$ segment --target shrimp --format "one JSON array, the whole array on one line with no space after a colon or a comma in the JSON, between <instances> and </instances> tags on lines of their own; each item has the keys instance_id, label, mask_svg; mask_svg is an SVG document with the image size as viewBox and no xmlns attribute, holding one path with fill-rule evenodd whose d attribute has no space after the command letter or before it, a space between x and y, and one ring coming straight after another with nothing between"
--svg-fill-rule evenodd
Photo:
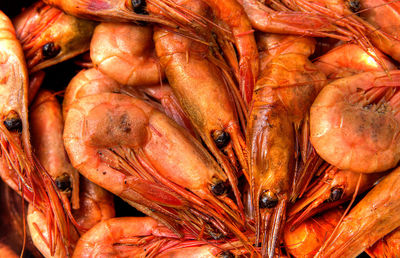
<instances>
[{"instance_id":1,"label":"shrimp","mask_svg":"<svg viewBox=\"0 0 400 258\"><path fill-rule=\"evenodd\" d=\"M164 75L159 66L154 49L154 44L152 41L152 28L123 23L102 23L96 27L90 47L90 54L94 65L102 72L122 85L136 86L141 85L152 85L160 83L163 79Z\"/></svg>"},{"instance_id":2,"label":"shrimp","mask_svg":"<svg viewBox=\"0 0 400 258\"><path fill-rule=\"evenodd\" d=\"M17 258L19 257L10 247L2 243L0 243L0 257Z\"/></svg>"},{"instance_id":3,"label":"shrimp","mask_svg":"<svg viewBox=\"0 0 400 258\"><path fill-rule=\"evenodd\" d=\"M8 185L23 196L29 203L33 203L36 208L47 215L51 222L47 225L52 238L62 237L64 245L68 248L69 244L67 238L67 219L54 185L47 173L33 154L30 142L30 137L28 121L28 73L23 53L22 48L15 35L15 32L11 21L0 11L0 65L3 69L0 69L0 96L0 168L0 176ZM50 244L52 254L55 248L53 240Z\"/></svg>"},{"instance_id":4,"label":"shrimp","mask_svg":"<svg viewBox=\"0 0 400 258\"><path fill-rule=\"evenodd\" d=\"M289 252L295 257L301 257L305 258L314 256L327 238L333 231L340 220L343 214L344 210L340 208L335 208L325 212L318 216L310 218L303 222L294 230L291 229L293 225L289 223L285 226L284 235L283 233L284 244Z\"/></svg>"},{"instance_id":5,"label":"shrimp","mask_svg":"<svg viewBox=\"0 0 400 258\"><path fill-rule=\"evenodd\" d=\"M399 139L400 123L397 113L398 86L399 71L391 71L391 79L383 72L367 72L337 80L324 87L312 105L310 112L310 139L318 154L329 163L342 170L349 170L361 173L367 173L382 172L394 167L400 159L400 143Z\"/></svg>"},{"instance_id":6,"label":"shrimp","mask_svg":"<svg viewBox=\"0 0 400 258\"><path fill-rule=\"evenodd\" d=\"M42 84L45 77L45 72L42 70L39 71L30 75L29 87L28 92L28 103L30 104L32 103Z\"/></svg>"},{"instance_id":7,"label":"shrimp","mask_svg":"<svg viewBox=\"0 0 400 258\"><path fill-rule=\"evenodd\" d=\"M95 27L97 23L92 21L80 19L66 14L56 8L47 5L40 1L38 1L30 7L26 9L12 21L16 29L16 34L21 43L27 62L29 73L33 73L37 71L66 60L89 50L90 41Z\"/></svg>"},{"instance_id":8,"label":"shrimp","mask_svg":"<svg viewBox=\"0 0 400 258\"><path fill-rule=\"evenodd\" d=\"M45 257L68 257L68 251L64 247L62 243L62 239L58 238L56 240L56 247L54 253L51 253L50 244L50 235L47 227L46 226L49 222L47 217L41 212L35 209L31 203L28 209L27 218L26 218L31 238L35 246L41 253ZM71 248L73 251L75 244L79 239L77 231L73 227L69 227L70 234L68 235L69 241L71 244Z\"/></svg>"},{"instance_id":9,"label":"shrimp","mask_svg":"<svg viewBox=\"0 0 400 258\"><path fill-rule=\"evenodd\" d=\"M354 194L360 194L372 187L383 175L380 173L367 174L360 177L360 174L355 172L339 170L333 166L329 166L328 168L324 169L323 174L312 184L307 189L303 197L294 204L289 211L288 216L288 220L294 228L300 223L309 217L332 207L335 207L340 204L351 199ZM356 193L357 186L358 184L358 192Z\"/></svg>"},{"instance_id":10,"label":"shrimp","mask_svg":"<svg viewBox=\"0 0 400 258\"><path fill-rule=\"evenodd\" d=\"M220 69L209 60L207 58L208 52L208 48L202 44L169 31L163 28L155 28L154 39L156 46L156 51L169 82L179 102L191 121L197 132L215 158L222 167L228 177L240 209L242 210L242 206L240 198L240 194L237 188L237 179L235 174L236 168L240 165L245 175L248 176L246 158L246 149L244 137L241 131L241 125L238 117L237 112L241 112L239 104L234 101L235 99L228 88ZM187 8L192 8L195 12L203 15L206 10L202 2L196 1L189 1L185 3Z\"/></svg>"},{"instance_id":11,"label":"shrimp","mask_svg":"<svg viewBox=\"0 0 400 258\"><path fill-rule=\"evenodd\" d=\"M309 107L320 89L324 84L326 79L308 59L314 48L314 41L309 38L299 38L292 36L270 35L268 39L270 46L277 42L279 47L271 48L272 57L268 57L269 61L262 72L254 90L249 119L247 126L247 145L249 149L249 167L253 210L256 226L256 244L262 236L262 255L270 257L274 256L285 219L286 208L288 201L292 199L291 189L294 176L296 130L300 127L302 120L306 117Z\"/></svg>"},{"instance_id":12,"label":"shrimp","mask_svg":"<svg viewBox=\"0 0 400 258\"><path fill-rule=\"evenodd\" d=\"M49 5L54 6L62 10L67 14L82 18L104 22L132 22L137 23L141 21L158 23L175 27L175 24L168 21L165 18L149 15L146 10L146 1L140 0L138 1L124 0L51 0L44 0L43 2Z\"/></svg>"},{"instance_id":13,"label":"shrimp","mask_svg":"<svg viewBox=\"0 0 400 258\"><path fill-rule=\"evenodd\" d=\"M400 252L400 246L399 242L400 234L400 228L397 228L387 235L382 239L378 240L373 246L366 250L366 253L371 257L393 257L399 254Z\"/></svg>"},{"instance_id":14,"label":"shrimp","mask_svg":"<svg viewBox=\"0 0 400 258\"><path fill-rule=\"evenodd\" d=\"M107 191L82 176L81 176L79 181L80 193L80 199L79 197L80 204L79 209L72 211L73 216L80 227L78 230L81 235L88 230L101 221L111 218L115 217L115 212L113 196ZM81 227L85 230L80 230Z\"/></svg>"},{"instance_id":15,"label":"shrimp","mask_svg":"<svg viewBox=\"0 0 400 258\"><path fill-rule=\"evenodd\" d=\"M343 44L333 49L324 55L319 57L314 63L318 68L322 72L330 79L336 79L344 77L353 75L358 73L372 71L383 71L382 66L374 60L368 52L363 49L358 45L354 44ZM374 51L379 58L383 62L385 67L389 70L395 70L396 66L383 54L379 50L375 49Z\"/></svg>"},{"instance_id":16,"label":"shrimp","mask_svg":"<svg viewBox=\"0 0 400 258\"><path fill-rule=\"evenodd\" d=\"M400 218L397 213L400 207L400 200L398 197L400 193L400 168L397 168L380 181L350 212L337 227L329 238L324 243L317 253L316 257L355 257L367 248L371 246L377 241L396 228L400 226Z\"/></svg>"},{"instance_id":17,"label":"shrimp","mask_svg":"<svg viewBox=\"0 0 400 258\"><path fill-rule=\"evenodd\" d=\"M199 233L202 227L206 226L205 233L211 234L206 227L210 223L227 234L226 229L243 240L247 239L239 229L243 224L238 218L236 205L226 195L228 188L226 184L227 178L212 158L195 139L161 112L139 99L121 94L109 93L104 93L81 98L72 104L67 115L64 132L64 143L72 163L85 177L120 197L145 213L161 220L178 234L180 230L177 224L177 218L185 229ZM192 218L194 214L201 217ZM116 128L114 123L119 124Z\"/></svg>"},{"instance_id":18,"label":"shrimp","mask_svg":"<svg viewBox=\"0 0 400 258\"><path fill-rule=\"evenodd\" d=\"M79 209L79 173L72 166L69 162L67 155L64 149L64 145L62 136L63 130L63 120L61 111L61 107L53 93L42 89L39 93L31 107L30 114L30 121L32 137L32 145L38 159L53 179L59 191L63 196L64 206L71 207L74 209ZM71 204L69 201L71 198Z\"/></svg>"}]
</instances>

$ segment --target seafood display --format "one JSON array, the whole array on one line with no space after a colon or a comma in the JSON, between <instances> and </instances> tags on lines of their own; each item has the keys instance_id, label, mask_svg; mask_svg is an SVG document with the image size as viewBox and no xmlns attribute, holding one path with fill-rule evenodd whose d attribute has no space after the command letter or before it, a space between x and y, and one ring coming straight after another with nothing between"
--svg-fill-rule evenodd
<instances>
[{"instance_id":1,"label":"seafood display","mask_svg":"<svg viewBox=\"0 0 400 258\"><path fill-rule=\"evenodd\" d=\"M0 257L56 258L73 257L166 257L221 258L248 257L400 257L400 35L400 3L396 1L356 0L352 1L296 0L24 0L13 3L0 3L0 179Z\"/></svg>"}]
</instances>

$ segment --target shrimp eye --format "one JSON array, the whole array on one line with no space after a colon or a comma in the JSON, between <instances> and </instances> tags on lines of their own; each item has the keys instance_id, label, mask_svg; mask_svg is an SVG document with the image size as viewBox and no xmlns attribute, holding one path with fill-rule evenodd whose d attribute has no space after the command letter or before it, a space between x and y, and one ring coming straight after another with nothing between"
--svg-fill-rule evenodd
<instances>
[{"instance_id":1,"label":"shrimp eye","mask_svg":"<svg viewBox=\"0 0 400 258\"><path fill-rule=\"evenodd\" d=\"M211 190L214 195L218 196L222 195L227 192L227 188L224 182L223 181L220 181L216 182L217 183L211 185Z\"/></svg>"},{"instance_id":2,"label":"shrimp eye","mask_svg":"<svg viewBox=\"0 0 400 258\"><path fill-rule=\"evenodd\" d=\"M329 198L328 201L329 202L334 202L340 199L341 198L343 193L343 189L341 188L333 188L332 190L331 188L331 193Z\"/></svg>"},{"instance_id":3,"label":"shrimp eye","mask_svg":"<svg viewBox=\"0 0 400 258\"><path fill-rule=\"evenodd\" d=\"M220 149L224 147L229 143L230 139L230 135L227 133L221 130L217 130L213 132L213 137L216 144L219 149L220 147Z\"/></svg>"},{"instance_id":4,"label":"shrimp eye","mask_svg":"<svg viewBox=\"0 0 400 258\"><path fill-rule=\"evenodd\" d=\"M61 49L60 47L55 46L53 42L48 42L50 43L46 43L42 48L42 54L44 58L45 59L49 59L54 57L58 55Z\"/></svg>"},{"instance_id":5,"label":"shrimp eye","mask_svg":"<svg viewBox=\"0 0 400 258\"><path fill-rule=\"evenodd\" d=\"M144 0L131 0L131 4L133 9L135 13L140 14L148 14L148 12L146 10L146 1Z\"/></svg>"},{"instance_id":6,"label":"shrimp eye","mask_svg":"<svg viewBox=\"0 0 400 258\"><path fill-rule=\"evenodd\" d=\"M353 13L358 13L356 12L360 11L361 7L360 1L358 0L350 0L348 4L350 9Z\"/></svg>"},{"instance_id":7,"label":"shrimp eye","mask_svg":"<svg viewBox=\"0 0 400 258\"><path fill-rule=\"evenodd\" d=\"M235 257L232 253L228 251L224 251L224 252L219 253L217 257L220 258L233 258Z\"/></svg>"},{"instance_id":8,"label":"shrimp eye","mask_svg":"<svg viewBox=\"0 0 400 258\"><path fill-rule=\"evenodd\" d=\"M22 132L22 121L20 117L17 112L13 111L10 111L3 123L5 126L9 131Z\"/></svg>"},{"instance_id":9,"label":"shrimp eye","mask_svg":"<svg viewBox=\"0 0 400 258\"><path fill-rule=\"evenodd\" d=\"M278 204L278 200L275 194L272 192L268 190L264 190L260 196L259 202L260 208L273 208Z\"/></svg>"},{"instance_id":10,"label":"shrimp eye","mask_svg":"<svg viewBox=\"0 0 400 258\"><path fill-rule=\"evenodd\" d=\"M67 192L71 190L71 185L70 178L68 174L64 173L64 174L56 178L55 183L58 189L64 192Z\"/></svg>"}]
</instances>

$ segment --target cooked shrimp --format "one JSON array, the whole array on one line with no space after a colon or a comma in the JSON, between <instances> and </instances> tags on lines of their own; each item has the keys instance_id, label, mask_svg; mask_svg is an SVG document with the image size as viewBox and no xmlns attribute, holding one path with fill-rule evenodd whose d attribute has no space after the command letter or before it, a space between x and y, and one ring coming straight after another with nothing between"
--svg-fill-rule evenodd
<instances>
[{"instance_id":1,"label":"cooked shrimp","mask_svg":"<svg viewBox=\"0 0 400 258\"><path fill-rule=\"evenodd\" d=\"M63 120L61 111L61 107L53 93L42 89L39 93L31 107L30 114L30 120L32 139L32 145L39 160L46 170L54 180L59 192L64 195L64 205L75 209L79 209L79 174L77 170L73 168L69 161L65 150L62 136L63 130Z\"/></svg>"},{"instance_id":2,"label":"cooked shrimp","mask_svg":"<svg viewBox=\"0 0 400 258\"><path fill-rule=\"evenodd\" d=\"M107 191L82 176L81 175L79 182L80 191L80 195L79 199L80 203L79 209L71 211L74 217L79 226L85 230L88 230L101 221L111 218L115 217L115 212L113 196ZM84 232L78 228L79 231L82 235Z\"/></svg>"},{"instance_id":3,"label":"cooked shrimp","mask_svg":"<svg viewBox=\"0 0 400 258\"><path fill-rule=\"evenodd\" d=\"M315 217L310 218L303 222L294 230L292 230L292 224L288 223L285 228L283 236L285 248L295 257L310 258L314 256L325 241L333 231L340 220L343 214L344 210L340 208L335 208L325 212Z\"/></svg>"},{"instance_id":4,"label":"cooked shrimp","mask_svg":"<svg viewBox=\"0 0 400 258\"><path fill-rule=\"evenodd\" d=\"M37 72L30 75L29 77L30 77L28 93L28 103L31 104L39 90L42 84L45 77L45 72L41 70Z\"/></svg>"},{"instance_id":5,"label":"cooked shrimp","mask_svg":"<svg viewBox=\"0 0 400 258\"><path fill-rule=\"evenodd\" d=\"M400 226L400 217L397 215L400 208L400 200L398 197L400 193L400 168L397 168L376 185L349 213L338 226L317 253L316 257L355 257L394 229Z\"/></svg>"},{"instance_id":6,"label":"cooked shrimp","mask_svg":"<svg viewBox=\"0 0 400 258\"><path fill-rule=\"evenodd\" d=\"M179 232L176 221L178 215L183 216L184 220L181 226L195 232L199 233L198 222L205 226L203 219L222 230L229 230L243 239L247 239L238 228L242 222L238 221L237 206L225 195L228 188L226 184L227 178L212 158L195 139L163 114L144 102L136 98L114 93L103 93L82 98L76 101L69 109L65 123L64 142L72 163L85 177L122 198L149 215L157 217L177 233ZM193 221L191 211L200 217ZM189 200L192 208L186 207Z\"/></svg>"},{"instance_id":7,"label":"cooked shrimp","mask_svg":"<svg viewBox=\"0 0 400 258\"><path fill-rule=\"evenodd\" d=\"M152 40L153 32L151 27L140 26L136 26L132 24L122 23L102 23L96 27L90 47L90 54L94 65L102 72L111 78L123 85L138 86L158 84L162 81L164 75L158 62L154 49L154 44Z\"/></svg>"},{"instance_id":8,"label":"cooked shrimp","mask_svg":"<svg viewBox=\"0 0 400 258\"><path fill-rule=\"evenodd\" d=\"M322 72L326 75L328 79L336 79L344 77L353 75L358 73L372 71L384 71L381 65L373 59L369 53L361 48L359 45L353 44L343 44L333 49L324 55L319 57L314 63L318 68ZM385 56L380 52L380 51L376 49L374 51L379 58L383 62L385 67L389 70L395 70L396 66Z\"/></svg>"},{"instance_id":9,"label":"cooked shrimp","mask_svg":"<svg viewBox=\"0 0 400 258\"><path fill-rule=\"evenodd\" d=\"M318 154L329 163L343 170L349 170L362 173L382 172L395 166L400 159L400 143L399 139L400 121L397 113L398 105L397 101L399 96L398 89L398 83L399 71L392 71L390 79L384 72L367 72L337 80L326 86L318 96L311 107L310 132L310 139Z\"/></svg>"},{"instance_id":10,"label":"cooked shrimp","mask_svg":"<svg viewBox=\"0 0 400 258\"><path fill-rule=\"evenodd\" d=\"M291 221L292 226L295 227L307 218L332 207L335 207L342 203L351 199L354 194L360 194L372 187L385 173L377 173L362 175L360 179L360 174L355 172L338 170L332 166L330 166L324 170L320 177L312 184L308 188L302 198L296 201L289 211L288 216L289 217L288 221ZM355 193L357 186L358 184L358 191Z\"/></svg>"},{"instance_id":11,"label":"cooked shrimp","mask_svg":"<svg viewBox=\"0 0 400 258\"><path fill-rule=\"evenodd\" d=\"M27 222L32 240L35 246L41 253L45 258L52 257L68 257L68 252L65 248L63 244L63 240L59 238L55 239L56 243L56 247L53 254L51 251L51 245L50 247L51 238L47 225L49 221L45 214L35 209L31 203L28 209L27 218ZM68 240L70 242L72 251L74 249L75 245L79 238L77 231L73 227L69 227L69 231Z\"/></svg>"},{"instance_id":12,"label":"cooked shrimp","mask_svg":"<svg viewBox=\"0 0 400 258\"><path fill-rule=\"evenodd\" d=\"M12 21L16 29L16 34L21 43L27 62L29 73L33 73L37 71L71 58L88 50L93 31L97 23L92 21L80 19L66 14L58 9L47 5L40 1L38 1L30 7L26 9Z\"/></svg>"},{"instance_id":13,"label":"cooked shrimp","mask_svg":"<svg viewBox=\"0 0 400 258\"><path fill-rule=\"evenodd\" d=\"M137 1L125 0L44 0L43 2L49 5L54 6L62 10L66 13L81 18L106 22L133 22L137 23L141 21L152 22L174 26L174 24L162 18L150 15L149 16L146 10L146 1L141 0Z\"/></svg>"},{"instance_id":14,"label":"cooked shrimp","mask_svg":"<svg viewBox=\"0 0 400 258\"><path fill-rule=\"evenodd\" d=\"M67 219L58 196L55 190L55 186L41 165L34 156L32 150L30 143L30 136L28 122L28 73L21 45L15 36L15 32L11 22L0 10L0 62L1 66L0 73L0 144L1 155L0 162L0 175L5 182L39 210L47 215L49 220L48 229L51 235L51 239L55 240L58 236L62 236L63 244L69 249L67 226ZM51 253L53 253L55 248L54 241L50 242Z\"/></svg>"},{"instance_id":15,"label":"cooked shrimp","mask_svg":"<svg viewBox=\"0 0 400 258\"><path fill-rule=\"evenodd\" d=\"M279 46L271 49L272 58L261 73L253 94L252 107L247 128L247 139L249 151L249 172L250 170L252 200L256 225L256 241L262 240L262 254L273 258L285 220L286 207L288 202L292 197L292 185L294 176L295 154L295 129L299 128L308 111L309 107L320 89L324 85L325 77L308 59L314 48L314 40L307 38L298 38L290 36L269 35L268 41L271 46L275 43Z\"/></svg>"},{"instance_id":16,"label":"cooked shrimp","mask_svg":"<svg viewBox=\"0 0 400 258\"><path fill-rule=\"evenodd\" d=\"M237 113L240 109L239 105L235 102L232 94L228 88L220 69L206 58L209 54L207 46L162 28L156 28L154 35L157 55L159 56L161 65L164 69L169 82L179 102L191 121L196 130L210 151L215 157L226 173L230 182L240 209L242 209L240 194L237 188L237 179L235 173L236 167L238 167L237 160L241 166L245 175L247 176L246 150L244 137L241 130ZM187 1L186 6L191 8L200 15L205 15L205 8L200 1Z\"/></svg>"}]
</instances>

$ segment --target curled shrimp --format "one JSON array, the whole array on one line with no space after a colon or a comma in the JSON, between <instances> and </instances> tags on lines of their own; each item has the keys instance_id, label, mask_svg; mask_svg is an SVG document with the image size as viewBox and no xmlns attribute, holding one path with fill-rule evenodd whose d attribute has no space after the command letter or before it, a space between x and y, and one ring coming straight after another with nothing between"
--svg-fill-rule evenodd
<instances>
[{"instance_id":1,"label":"curled shrimp","mask_svg":"<svg viewBox=\"0 0 400 258\"><path fill-rule=\"evenodd\" d=\"M332 207L335 207L342 203L351 199L355 194L360 194L372 187L374 183L382 177L382 173L376 173L363 175L360 180L360 174L355 172L338 170L332 166L325 169L317 180L308 187L301 199L297 200L295 204L291 208L288 213L288 221L291 222L292 227L296 227L300 223L309 217ZM357 193L356 193L356 189L358 189Z\"/></svg>"},{"instance_id":2,"label":"curled shrimp","mask_svg":"<svg viewBox=\"0 0 400 258\"><path fill-rule=\"evenodd\" d=\"M47 214L49 221L48 228L53 240L60 237L66 248L69 249L70 245L67 238L68 232L67 227L68 221L53 182L52 182L44 168L33 154L30 142L30 136L28 122L28 73L21 45L15 36L15 32L11 21L0 11L0 62L2 69L0 69L1 98L0 105L0 149L1 153L0 164L0 175L5 182L12 188L23 196L28 202L33 204L40 211ZM50 241L50 247L51 253L54 253L55 247L55 241Z\"/></svg>"},{"instance_id":3,"label":"curled shrimp","mask_svg":"<svg viewBox=\"0 0 400 258\"><path fill-rule=\"evenodd\" d=\"M152 40L153 32L151 27L146 26L136 26L131 24L121 23L102 23L96 27L91 44L90 53L93 64L102 72L111 78L123 85L135 86L142 85L151 85L160 83L164 76L158 63L154 49L154 44Z\"/></svg>"},{"instance_id":4,"label":"curled shrimp","mask_svg":"<svg viewBox=\"0 0 400 258\"><path fill-rule=\"evenodd\" d=\"M227 178L212 158L196 140L166 116L145 102L136 98L114 93L103 93L82 98L73 103L68 112L65 123L64 142L72 164L86 177L92 181L124 199L130 204L144 212L161 220L179 235L179 228L174 220L181 216L190 221L185 221L181 226L198 234L206 221L226 234L232 233L246 239L239 229L242 223L233 219L238 217L236 204L226 196L227 186ZM198 216L202 214L200 218L192 218L192 212ZM189 200L194 208L187 208ZM198 222L202 225L199 229Z\"/></svg>"},{"instance_id":5,"label":"curled shrimp","mask_svg":"<svg viewBox=\"0 0 400 258\"><path fill-rule=\"evenodd\" d=\"M241 125L238 117L237 112L241 112L240 107L224 80L223 75L219 67L206 58L209 54L207 46L195 41L172 32L164 28L155 28L154 38L156 46L156 51L160 61L161 65L164 69L168 80L179 102L191 121L197 132L208 148L225 171L229 179L240 209L242 209L240 198L240 194L237 188L237 179L235 173L240 164L246 177L247 175L246 150L244 137L241 131ZM206 8L200 1L187 1L186 6L200 15L204 15Z\"/></svg>"},{"instance_id":6,"label":"curled shrimp","mask_svg":"<svg viewBox=\"0 0 400 258\"><path fill-rule=\"evenodd\" d=\"M344 77L353 75L358 73L372 71L383 71L382 66L366 51L356 44L343 44L331 50L327 53L319 57L314 63L318 68L322 72L326 75L328 79L336 79ZM375 49L374 51L378 57L383 62L385 67L389 70L395 70L396 66L383 54L379 50Z\"/></svg>"},{"instance_id":7,"label":"curled shrimp","mask_svg":"<svg viewBox=\"0 0 400 258\"><path fill-rule=\"evenodd\" d=\"M249 120L247 127L247 139L249 151L249 165L253 211L256 225L256 242L262 241L262 255L274 256L285 219L287 202L292 199L292 186L294 177L296 132L307 115L308 109L318 92L325 82L325 76L307 59L314 49L314 40L307 38L297 38L293 36L267 35L272 57L266 57L267 63L258 80L254 91Z\"/></svg>"},{"instance_id":8,"label":"curled shrimp","mask_svg":"<svg viewBox=\"0 0 400 258\"><path fill-rule=\"evenodd\" d=\"M391 71L391 79L383 72L367 72L337 80L324 87L312 105L310 113L310 139L318 154L329 163L343 170L349 170L362 173L382 172L395 166L400 159L400 142L398 138L400 127L397 111L399 94L397 89L398 71Z\"/></svg>"},{"instance_id":9,"label":"curled shrimp","mask_svg":"<svg viewBox=\"0 0 400 258\"><path fill-rule=\"evenodd\" d=\"M319 215L308 219L302 222L296 229L292 230L292 224L288 223L285 228L283 236L284 244L287 250L295 257L311 258L315 255L324 242L333 231L340 220L343 214L344 210L340 208L334 208L323 213Z\"/></svg>"},{"instance_id":10,"label":"curled shrimp","mask_svg":"<svg viewBox=\"0 0 400 258\"><path fill-rule=\"evenodd\" d=\"M49 6L40 1L38 1L30 7L26 9L20 14L14 18L13 23L16 29L16 34L21 43L27 62L29 73L33 73L37 71L71 58L88 50L89 50L90 41L95 27L97 23L92 21L80 19L66 14L57 8Z\"/></svg>"},{"instance_id":11,"label":"curled shrimp","mask_svg":"<svg viewBox=\"0 0 400 258\"><path fill-rule=\"evenodd\" d=\"M330 236L324 243L315 257L355 257L390 232L400 225L400 219L398 213L400 202L398 197L400 193L400 169L397 168L380 181L349 213L337 227Z\"/></svg>"},{"instance_id":12,"label":"curled shrimp","mask_svg":"<svg viewBox=\"0 0 400 258\"><path fill-rule=\"evenodd\" d=\"M394 256L399 254L400 252L400 228L397 228L383 238L379 240L371 247L366 250L366 253L371 257L394 257Z\"/></svg>"},{"instance_id":13,"label":"curled shrimp","mask_svg":"<svg viewBox=\"0 0 400 258\"><path fill-rule=\"evenodd\" d=\"M44 90L39 93L31 107L30 114L30 120L32 139L32 145L39 160L55 182L59 192L63 194L64 205L75 209L79 209L79 173L72 166L69 162L67 155L64 149L64 145L62 136L63 130L63 120L61 111L61 107L53 93Z\"/></svg>"}]
</instances>

